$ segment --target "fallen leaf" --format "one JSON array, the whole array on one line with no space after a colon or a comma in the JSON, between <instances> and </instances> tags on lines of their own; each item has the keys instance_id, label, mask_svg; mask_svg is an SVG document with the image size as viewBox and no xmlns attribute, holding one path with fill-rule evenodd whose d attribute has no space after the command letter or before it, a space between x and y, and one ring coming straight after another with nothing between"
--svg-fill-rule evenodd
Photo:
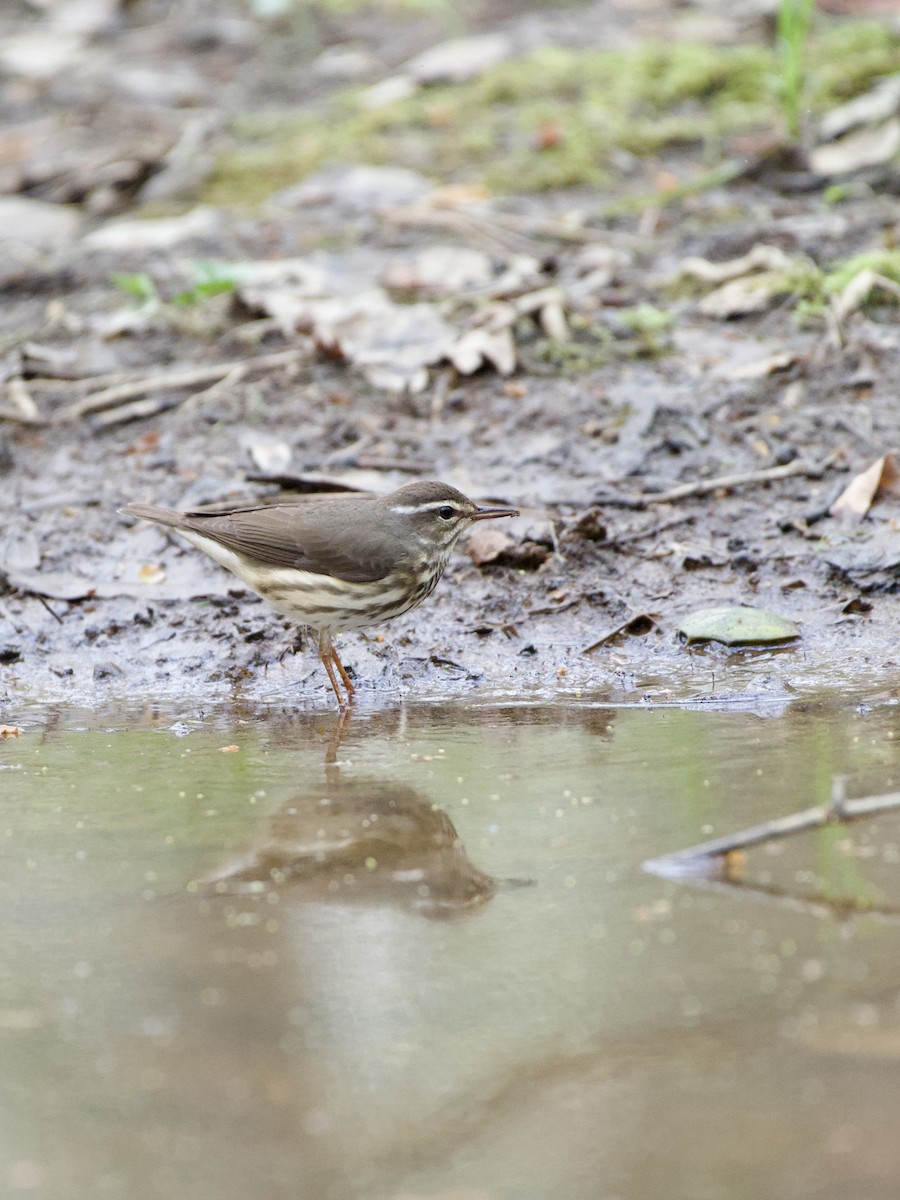
<instances>
[{"instance_id":1,"label":"fallen leaf","mask_svg":"<svg viewBox=\"0 0 900 1200\"><path fill-rule=\"evenodd\" d=\"M398 75L386 78L359 93L358 102L363 109L374 111L407 100L417 92L417 82L407 75Z\"/></svg>"},{"instance_id":2,"label":"fallen leaf","mask_svg":"<svg viewBox=\"0 0 900 1200\"><path fill-rule=\"evenodd\" d=\"M823 142L839 137L853 128L862 125L868 125L888 119L900 109L900 74L894 74L882 79L869 91L826 113L821 120L819 134Z\"/></svg>"},{"instance_id":3,"label":"fallen leaf","mask_svg":"<svg viewBox=\"0 0 900 1200\"><path fill-rule=\"evenodd\" d=\"M26 571L35 569L40 565L41 557L40 547L36 538L29 529L12 529L0 539L0 569L5 573L22 570Z\"/></svg>"},{"instance_id":4,"label":"fallen leaf","mask_svg":"<svg viewBox=\"0 0 900 1200\"><path fill-rule=\"evenodd\" d=\"M546 334L551 340L559 342L569 341L569 329L562 304L554 301L543 306L539 315L540 324Z\"/></svg>"},{"instance_id":5,"label":"fallen leaf","mask_svg":"<svg viewBox=\"0 0 900 1200\"><path fill-rule=\"evenodd\" d=\"M894 118L881 124L867 127L848 134L839 140L815 147L810 154L810 166L819 176L833 176L846 174L869 167L888 162L900 151L900 119Z\"/></svg>"},{"instance_id":6,"label":"fallen leaf","mask_svg":"<svg viewBox=\"0 0 900 1200\"><path fill-rule=\"evenodd\" d=\"M778 372L784 371L794 365L802 356L798 351L779 351L771 354L763 358L733 366L726 365L716 373L719 377L734 381L761 379Z\"/></svg>"},{"instance_id":7,"label":"fallen leaf","mask_svg":"<svg viewBox=\"0 0 900 1200\"><path fill-rule=\"evenodd\" d=\"M847 524L857 524L865 517L879 492L900 496L900 469L893 454L889 453L880 457L864 471L856 475L828 510L831 516L839 517Z\"/></svg>"},{"instance_id":8,"label":"fallen leaf","mask_svg":"<svg viewBox=\"0 0 900 1200\"><path fill-rule=\"evenodd\" d=\"M870 535L864 536L862 530L856 530L841 540L827 543L820 548L819 552L824 560L839 570L858 585L869 591L895 586L900 562L900 534L886 525L877 527Z\"/></svg>"},{"instance_id":9,"label":"fallen leaf","mask_svg":"<svg viewBox=\"0 0 900 1200\"><path fill-rule=\"evenodd\" d=\"M453 39L431 47L408 62L404 68L418 83L429 85L444 83L459 83L474 79L512 54L512 42L505 33L488 33Z\"/></svg>"},{"instance_id":10,"label":"fallen leaf","mask_svg":"<svg viewBox=\"0 0 900 1200\"><path fill-rule=\"evenodd\" d=\"M680 275L711 283L722 283L748 275L756 271L790 271L795 265L790 257L778 247L759 242L747 254L735 259L714 262L700 257L687 257L681 262L679 270Z\"/></svg>"},{"instance_id":11,"label":"fallen leaf","mask_svg":"<svg viewBox=\"0 0 900 1200\"><path fill-rule=\"evenodd\" d=\"M699 309L704 315L724 319L751 314L765 310L777 298L790 290L786 275L780 271L769 271L732 280L717 288L700 302Z\"/></svg>"},{"instance_id":12,"label":"fallen leaf","mask_svg":"<svg viewBox=\"0 0 900 1200\"><path fill-rule=\"evenodd\" d=\"M497 332L492 332L486 329L473 329L460 335L448 348L447 357L460 374L470 375L488 362L502 375L511 374L516 365L516 352L512 333L508 327Z\"/></svg>"},{"instance_id":13,"label":"fallen leaf","mask_svg":"<svg viewBox=\"0 0 900 1200\"><path fill-rule=\"evenodd\" d=\"M621 635L638 636L643 636L658 626L655 617L648 613L638 613L628 618L589 645L583 648L582 653L589 654L603 646L608 644Z\"/></svg>"},{"instance_id":14,"label":"fallen leaf","mask_svg":"<svg viewBox=\"0 0 900 1200\"><path fill-rule=\"evenodd\" d=\"M679 626L679 631L688 643L713 641L732 646L778 644L798 638L801 632L794 622L762 609L740 606L732 606L700 610L685 618Z\"/></svg>"},{"instance_id":15,"label":"fallen leaf","mask_svg":"<svg viewBox=\"0 0 900 1200\"><path fill-rule=\"evenodd\" d=\"M89 250L122 252L166 250L188 241L210 237L220 232L221 216L218 210L202 205L179 217L148 219L126 219L110 222L87 234L81 240L81 245Z\"/></svg>"},{"instance_id":16,"label":"fallen leaf","mask_svg":"<svg viewBox=\"0 0 900 1200\"><path fill-rule=\"evenodd\" d=\"M225 753L229 753L238 752L241 748L237 745L233 744L219 747L219 752Z\"/></svg>"},{"instance_id":17,"label":"fallen leaf","mask_svg":"<svg viewBox=\"0 0 900 1200\"><path fill-rule=\"evenodd\" d=\"M275 194L266 204L276 210L332 206L349 213L360 214L384 212L400 204L409 204L421 199L430 191L430 184L423 176L408 168L359 164L354 166L331 166L294 185ZM386 89L392 83L398 91L407 86L412 93L416 87L408 79L400 83L394 80L386 80L369 91L374 96L378 88ZM376 96L376 104L363 101L365 107L375 107L380 98Z\"/></svg>"},{"instance_id":18,"label":"fallen leaf","mask_svg":"<svg viewBox=\"0 0 900 1200\"><path fill-rule=\"evenodd\" d=\"M460 246L434 245L390 262L382 274L381 281L385 287L399 291L428 291L444 295L457 293L483 286L489 282L493 273L490 257L480 251Z\"/></svg>"},{"instance_id":19,"label":"fallen leaf","mask_svg":"<svg viewBox=\"0 0 900 1200\"><path fill-rule=\"evenodd\" d=\"M513 539L506 533L500 530L476 527L470 533L467 540L467 550L472 560L475 565L484 565L494 561L513 546Z\"/></svg>"},{"instance_id":20,"label":"fallen leaf","mask_svg":"<svg viewBox=\"0 0 900 1200\"><path fill-rule=\"evenodd\" d=\"M138 578L142 583L153 584L161 582L166 578L166 571L160 564L143 564L138 571Z\"/></svg>"},{"instance_id":21,"label":"fallen leaf","mask_svg":"<svg viewBox=\"0 0 900 1200\"><path fill-rule=\"evenodd\" d=\"M283 441L271 440L263 441L253 441L248 448L254 463L260 471L272 473L284 472L290 463L292 455L292 450L289 444Z\"/></svg>"},{"instance_id":22,"label":"fallen leaf","mask_svg":"<svg viewBox=\"0 0 900 1200\"><path fill-rule=\"evenodd\" d=\"M451 183L436 188L428 194L427 200L430 207L441 209L455 209L482 203L488 199L490 194L485 185L477 183Z\"/></svg>"},{"instance_id":23,"label":"fallen leaf","mask_svg":"<svg viewBox=\"0 0 900 1200\"><path fill-rule=\"evenodd\" d=\"M873 605L871 602L860 596L852 597L841 609L841 613L851 615L866 614L872 611Z\"/></svg>"}]
</instances>

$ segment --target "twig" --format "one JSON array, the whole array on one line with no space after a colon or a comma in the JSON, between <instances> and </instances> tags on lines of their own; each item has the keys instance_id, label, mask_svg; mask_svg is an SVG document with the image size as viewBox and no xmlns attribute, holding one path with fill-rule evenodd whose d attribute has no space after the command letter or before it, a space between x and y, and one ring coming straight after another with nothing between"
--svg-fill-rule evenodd
<instances>
[{"instance_id":1,"label":"twig","mask_svg":"<svg viewBox=\"0 0 900 1200\"><path fill-rule=\"evenodd\" d=\"M134 401L97 414L91 421L92 428L99 430L141 419L152 417L177 406L180 402L177 397L169 395Z\"/></svg>"},{"instance_id":2,"label":"twig","mask_svg":"<svg viewBox=\"0 0 900 1200\"><path fill-rule=\"evenodd\" d=\"M32 391L40 393L49 392L79 393L131 382L144 378L142 373L133 370L94 375L84 375L68 376L49 374L29 376L29 386Z\"/></svg>"},{"instance_id":3,"label":"twig","mask_svg":"<svg viewBox=\"0 0 900 1200\"><path fill-rule=\"evenodd\" d=\"M191 411L202 403L216 397L237 384L247 372L243 365L238 365L223 377L219 379L203 390L196 392L185 401L185 409Z\"/></svg>"},{"instance_id":4,"label":"twig","mask_svg":"<svg viewBox=\"0 0 900 1200\"><path fill-rule=\"evenodd\" d=\"M833 461L831 456L821 465L798 459L784 465L752 471L720 476L706 480L699 480L677 486L666 491L655 493L641 493L633 497L608 497L603 502L620 505L624 507L645 508L655 504L668 503L696 496L705 495L720 489L728 489L749 484L761 484L801 475L819 478Z\"/></svg>"},{"instance_id":5,"label":"twig","mask_svg":"<svg viewBox=\"0 0 900 1200\"><path fill-rule=\"evenodd\" d=\"M43 596L37 595L36 597L49 614L61 625L64 623L62 618L52 609L47 601Z\"/></svg>"},{"instance_id":6,"label":"twig","mask_svg":"<svg viewBox=\"0 0 900 1200\"><path fill-rule=\"evenodd\" d=\"M596 549L616 548L633 542L649 538L676 526L687 523L693 523L694 519L693 514L682 514L664 520L644 529L612 536L594 543Z\"/></svg>"},{"instance_id":7,"label":"twig","mask_svg":"<svg viewBox=\"0 0 900 1200\"><path fill-rule=\"evenodd\" d=\"M738 891L741 895L757 902L772 905L789 911L819 918L826 917L846 920L854 916L864 917L886 924L895 925L900 924L900 907L864 903L850 897L838 898L817 893L802 895L793 894L783 889L759 883L751 884L736 878L711 878L703 876L690 879L693 886L722 894ZM653 863L644 865L652 870Z\"/></svg>"},{"instance_id":8,"label":"twig","mask_svg":"<svg viewBox=\"0 0 900 1200\"><path fill-rule=\"evenodd\" d=\"M85 397L64 408L55 418L57 424L72 422L90 413L112 408L151 392L179 390L217 382L232 374L237 379L251 372L271 370L294 362L308 355L307 349L292 349L248 359L174 370L108 387Z\"/></svg>"},{"instance_id":9,"label":"twig","mask_svg":"<svg viewBox=\"0 0 900 1200\"><path fill-rule=\"evenodd\" d=\"M12 408L0 408L0 420L4 419L34 426L41 425L45 423L29 390L21 378L16 377L8 381L6 388L7 395L12 402Z\"/></svg>"},{"instance_id":10,"label":"twig","mask_svg":"<svg viewBox=\"0 0 900 1200\"><path fill-rule=\"evenodd\" d=\"M483 217L453 209L438 209L423 205L412 205L392 210L385 214L386 219L399 226L421 226L431 228L450 229L467 237L480 240L491 253L505 255L509 254L534 253L535 247L533 240L512 231L503 230L497 223Z\"/></svg>"},{"instance_id":11,"label":"twig","mask_svg":"<svg viewBox=\"0 0 900 1200\"><path fill-rule=\"evenodd\" d=\"M900 792L849 800L838 800L772 820L736 833L707 841L645 864L647 868L660 874L689 873L692 864L701 870L710 859L721 858L767 841L776 840L832 823L853 820L900 808Z\"/></svg>"},{"instance_id":12,"label":"twig","mask_svg":"<svg viewBox=\"0 0 900 1200\"><path fill-rule=\"evenodd\" d=\"M649 622L649 628L653 628L657 623L650 613L638 613L631 616L590 645L582 649L581 653L589 654L606 644L620 634L627 631L635 624Z\"/></svg>"}]
</instances>

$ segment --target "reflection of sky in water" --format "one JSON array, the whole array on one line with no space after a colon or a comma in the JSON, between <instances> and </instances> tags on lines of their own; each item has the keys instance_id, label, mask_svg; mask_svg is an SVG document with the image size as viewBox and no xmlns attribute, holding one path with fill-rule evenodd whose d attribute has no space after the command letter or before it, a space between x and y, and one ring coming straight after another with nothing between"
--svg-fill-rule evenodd
<instances>
[{"instance_id":1,"label":"reflection of sky in water","mask_svg":"<svg viewBox=\"0 0 900 1200\"><path fill-rule=\"evenodd\" d=\"M9 785L0 797L2 907L0 1179L38 1196L178 1195L198 1200L295 1194L337 1199L424 1195L639 1200L892 1196L900 1160L890 1128L900 1036L895 997L898 930L861 915L849 921L647 876L643 860L825 800L832 774L847 774L849 796L892 789L899 774L891 708L860 714L801 704L770 720L740 712L427 709L354 717L334 769L322 765L331 725L319 717L210 718L186 738L168 732L173 720L107 719L105 732L29 731L1 748ZM185 890L189 880L216 878L259 846L307 853L317 834L317 793L333 795L358 817L368 791L405 798L394 827L409 838L392 860L398 879L366 872L371 844L352 838L343 858L253 894ZM868 825L855 838L819 838L752 862L771 882L846 894L893 887L896 827ZM434 803L455 827L466 868L498 883L461 915L438 921L408 905L409 875L441 873L458 849L443 819L428 821ZM322 826L334 846L344 810Z\"/></svg>"}]
</instances>

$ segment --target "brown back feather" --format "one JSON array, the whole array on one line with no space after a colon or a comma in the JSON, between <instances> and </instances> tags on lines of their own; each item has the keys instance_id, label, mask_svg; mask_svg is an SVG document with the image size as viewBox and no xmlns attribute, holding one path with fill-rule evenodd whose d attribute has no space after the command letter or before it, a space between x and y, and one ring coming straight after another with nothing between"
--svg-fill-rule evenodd
<instances>
[{"instance_id":1,"label":"brown back feather","mask_svg":"<svg viewBox=\"0 0 900 1200\"><path fill-rule=\"evenodd\" d=\"M385 577L407 557L407 547L397 533L379 521L372 527L373 507L378 497L356 495L261 507L238 507L231 511L217 514L184 513L180 527L192 530L261 565L276 567L292 567L356 583L371 582Z\"/></svg>"}]
</instances>

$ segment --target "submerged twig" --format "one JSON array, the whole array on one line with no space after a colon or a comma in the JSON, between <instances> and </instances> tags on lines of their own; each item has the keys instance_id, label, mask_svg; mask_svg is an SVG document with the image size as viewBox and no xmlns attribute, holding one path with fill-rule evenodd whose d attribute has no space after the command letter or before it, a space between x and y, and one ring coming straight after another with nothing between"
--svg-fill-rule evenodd
<instances>
[{"instance_id":1,"label":"submerged twig","mask_svg":"<svg viewBox=\"0 0 900 1200\"><path fill-rule=\"evenodd\" d=\"M665 874L680 870L687 874L692 863L701 868L713 859L722 858L764 842L777 840L829 824L854 820L900 808L900 792L848 800L837 798L828 803L772 820L736 833L722 836L664 856L644 865L659 874Z\"/></svg>"},{"instance_id":2,"label":"submerged twig","mask_svg":"<svg viewBox=\"0 0 900 1200\"><path fill-rule=\"evenodd\" d=\"M900 924L900 907L859 901L849 897L832 897L819 892L798 895L781 888L755 882L750 884L741 879L703 877L690 878L693 886L720 893L733 893L737 889L741 895L760 903L768 904L808 916L847 919L854 916L863 916L882 923L894 925Z\"/></svg>"}]
</instances>

